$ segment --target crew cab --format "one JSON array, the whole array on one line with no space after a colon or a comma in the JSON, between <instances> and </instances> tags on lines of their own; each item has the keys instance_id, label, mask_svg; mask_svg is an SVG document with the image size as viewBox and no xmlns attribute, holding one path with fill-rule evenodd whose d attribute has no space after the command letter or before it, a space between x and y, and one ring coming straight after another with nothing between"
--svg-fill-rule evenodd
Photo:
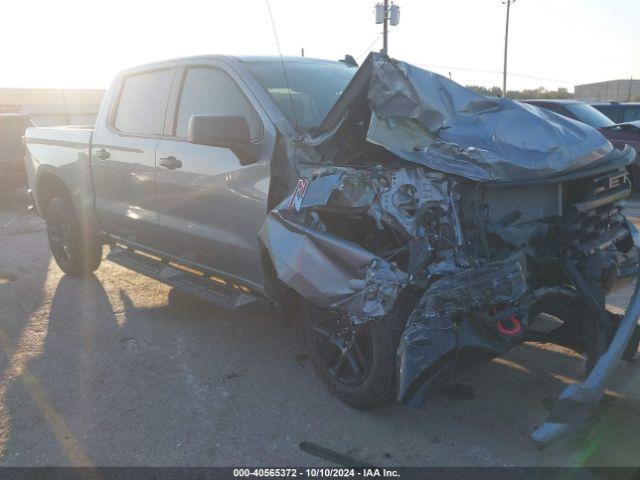
<instances>
[{"instance_id":1,"label":"crew cab","mask_svg":"<svg viewBox=\"0 0 640 480\"><path fill-rule=\"evenodd\" d=\"M635 327L640 311L640 293L636 290L623 317L606 310L605 295L637 278L639 233L623 214L623 200L631 191L626 167L636 157L633 148L615 149L596 129L548 111L506 99L482 97L448 79L381 54L371 54L358 69L346 62L293 58L208 56L174 60L130 69L118 75L105 96L94 128L29 128L26 133L28 182L38 212L46 219L49 242L57 264L69 275L87 274L100 266L103 244L110 247L108 259L226 308L245 311L269 307L288 320L301 316L307 344L321 376L335 396L355 408L372 408L393 399L416 406L452 371L497 356L526 341L559 343L585 354L587 379L564 392L549 421L533 434L542 446L575 428L602 396L608 376L622 357L630 360L639 345ZM537 322L541 312L558 318L557 329L540 329Z\"/></svg>"}]
</instances>

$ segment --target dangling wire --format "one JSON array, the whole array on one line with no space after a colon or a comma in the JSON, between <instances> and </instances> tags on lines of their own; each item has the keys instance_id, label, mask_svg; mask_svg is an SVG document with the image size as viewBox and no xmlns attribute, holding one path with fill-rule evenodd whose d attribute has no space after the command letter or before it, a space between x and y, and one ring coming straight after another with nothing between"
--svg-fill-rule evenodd
<instances>
[{"instance_id":1,"label":"dangling wire","mask_svg":"<svg viewBox=\"0 0 640 480\"><path fill-rule=\"evenodd\" d=\"M268 8L271 23L279 54L281 64L289 96L291 106L291 110L292 114L295 124L296 128L300 129L300 126L298 122L294 106L294 103L291 89L290 87L286 70L281 51L279 40L275 23L270 4L269 0L265 0Z\"/></svg>"}]
</instances>

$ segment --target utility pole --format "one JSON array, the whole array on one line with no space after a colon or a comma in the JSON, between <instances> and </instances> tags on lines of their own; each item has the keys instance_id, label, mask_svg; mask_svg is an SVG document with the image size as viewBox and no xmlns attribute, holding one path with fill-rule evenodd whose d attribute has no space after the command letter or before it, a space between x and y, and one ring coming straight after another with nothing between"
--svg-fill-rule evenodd
<instances>
[{"instance_id":1,"label":"utility pole","mask_svg":"<svg viewBox=\"0 0 640 480\"><path fill-rule=\"evenodd\" d=\"M384 0L384 12L385 12L383 24L383 53L388 56L388 13L387 15L388 9L388 0Z\"/></svg>"},{"instance_id":2,"label":"utility pole","mask_svg":"<svg viewBox=\"0 0 640 480\"><path fill-rule=\"evenodd\" d=\"M388 29L389 25L394 26L398 25L400 16L400 10L399 6L392 3L389 6L389 0L384 0L383 3L377 3L375 7L376 23L378 24L383 23L383 46L381 53L388 55Z\"/></svg>"},{"instance_id":3,"label":"utility pole","mask_svg":"<svg viewBox=\"0 0 640 480\"><path fill-rule=\"evenodd\" d=\"M504 54L503 77L503 97L507 98L506 97L507 87L507 65L508 43L509 24L510 10L510 6L517 0L506 0L501 3L506 4L507 9L506 12L506 24L505 35Z\"/></svg>"}]
</instances>

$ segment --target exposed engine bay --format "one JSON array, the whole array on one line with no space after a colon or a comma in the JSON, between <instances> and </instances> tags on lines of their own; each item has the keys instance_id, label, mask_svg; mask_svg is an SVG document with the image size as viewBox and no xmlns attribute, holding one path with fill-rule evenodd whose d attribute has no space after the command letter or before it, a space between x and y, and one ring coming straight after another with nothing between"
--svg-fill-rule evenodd
<instances>
[{"instance_id":1,"label":"exposed engine bay","mask_svg":"<svg viewBox=\"0 0 640 480\"><path fill-rule=\"evenodd\" d=\"M397 350L397 400L419 406L431 387L447 380L447 373L500 355L525 341L554 342L585 354L587 375L610 349L624 322L624 356L629 359L638 348L638 332L629 340L636 322L606 311L605 295L638 277L637 231L622 215L623 199L631 193L626 164L634 158L627 152L615 152L596 130L509 100L481 97L439 76L375 54L368 59L316 134L296 141L294 192L271 211L260 235L279 281L316 306L341 315L354 325L378 321L393 312L399 295L412 300ZM551 422L556 425L573 424L575 415L566 404ZM542 313L559 320L555 329L538 330L535 322ZM553 436L543 432L540 442L545 442Z\"/></svg>"}]
</instances>

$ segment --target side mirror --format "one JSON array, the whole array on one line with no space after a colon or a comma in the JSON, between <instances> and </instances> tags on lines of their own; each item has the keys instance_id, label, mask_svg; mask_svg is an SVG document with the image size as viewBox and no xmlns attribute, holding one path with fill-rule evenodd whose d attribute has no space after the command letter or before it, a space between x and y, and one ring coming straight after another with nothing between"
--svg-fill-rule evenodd
<instances>
[{"instance_id":1,"label":"side mirror","mask_svg":"<svg viewBox=\"0 0 640 480\"><path fill-rule=\"evenodd\" d=\"M250 142L250 136L249 127L246 118L242 116L224 116L202 115L191 115L188 127L188 141L195 144L228 148L233 150L242 149L249 146Z\"/></svg>"}]
</instances>

